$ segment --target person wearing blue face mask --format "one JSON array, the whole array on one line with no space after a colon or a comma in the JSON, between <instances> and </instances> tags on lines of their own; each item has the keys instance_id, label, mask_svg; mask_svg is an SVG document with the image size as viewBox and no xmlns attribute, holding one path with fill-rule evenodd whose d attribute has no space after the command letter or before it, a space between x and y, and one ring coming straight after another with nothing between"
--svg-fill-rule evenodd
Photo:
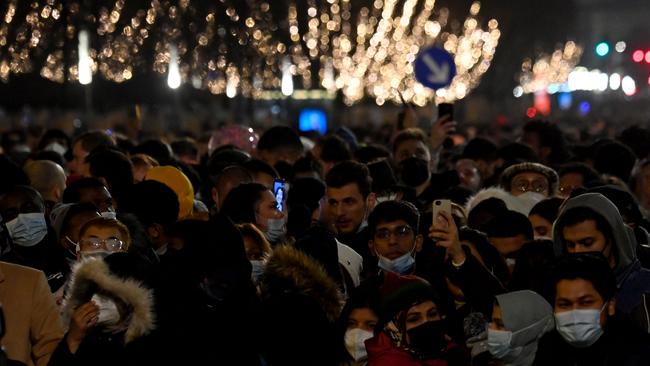
<instances>
[{"instance_id":1,"label":"person wearing blue face mask","mask_svg":"<svg viewBox=\"0 0 650 366\"><path fill-rule=\"evenodd\" d=\"M415 268L415 257L422 248L423 237L418 232L419 214L416 208L408 202L388 201L380 203L369 216L368 225L372 238L368 243L370 251L377 259L379 269L384 272L391 272L402 275L414 274Z\"/></svg>"},{"instance_id":2,"label":"person wearing blue face mask","mask_svg":"<svg viewBox=\"0 0 650 366\"><path fill-rule=\"evenodd\" d=\"M23 265L44 271L52 290L58 289L64 280L61 274L67 266L64 257L56 246L54 233L49 234L48 226L45 217L45 205L41 196L34 188L27 186L15 186L0 197L0 214L12 243L10 251L3 256L3 260L12 263Z\"/></svg>"},{"instance_id":3,"label":"person wearing blue face mask","mask_svg":"<svg viewBox=\"0 0 650 366\"><path fill-rule=\"evenodd\" d=\"M493 309L492 320L487 331L487 347L493 358L502 362L506 365L528 366L533 364L539 340L545 333L553 329L554 321L552 308L542 296L530 290L522 290L496 296L496 302Z\"/></svg>"},{"instance_id":4,"label":"person wearing blue face mask","mask_svg":"<svg viewBox=\"0 0 650 366\"><path fill-rule=\"evenodd\" d=\"M615 277L604 257L599 253L569 254L557 263L552 272L551 289L551 298L554 308L555 330L541 339L534 365L552 365L557 366L574 365L647 365L650 358L650 339L632 324L618 315L614 295L616 288Z\"/></svg>"}]
</instances>

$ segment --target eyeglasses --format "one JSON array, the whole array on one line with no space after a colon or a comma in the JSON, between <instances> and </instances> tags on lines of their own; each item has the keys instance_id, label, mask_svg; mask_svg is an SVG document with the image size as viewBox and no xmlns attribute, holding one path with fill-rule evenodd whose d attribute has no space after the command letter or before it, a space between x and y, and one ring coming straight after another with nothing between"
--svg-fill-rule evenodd
<instances>
[{"instance_id":1,"label":"eyeglasses","mask_svg":"<svg viewBox=\"0 0 650 366\"><path fill-rule=\"evenodd\" d=\"M408 225L404 225L396 228L394 230L390 230L386 228L380 229L375 232L374 236L375 240L386 240L390 239L391 235L395 235L398 239L402 239L407 238L413 233L413 229Z\"/></svg>"},{"instance_id":2,"label":"eyeglasses","mask_svg":"<svg viewBox=\"0 0 650 366\"><path fill-rule=\"evenodd\" d=\"M521 179L513 181L512 186L518 190L522 192L530 192L543 193L548 191L548 182L543 179L537 179L530 181L524 179Z\"/></svg>"},{"instance_id":3,"label":"eyeglasses","mask_svg":"<svg viewBox=\"0 0 650 366\"><path fill-rule=\"evenodd\" d=\"M104 240L96 238L90 238L88 239L84 239L80 240L79 244L81 248L91 250L97 250L103 248L110 251L119 251L123 249L125 245L123 241L115 238L104 239Z\"/></svg>"}]
</instances>

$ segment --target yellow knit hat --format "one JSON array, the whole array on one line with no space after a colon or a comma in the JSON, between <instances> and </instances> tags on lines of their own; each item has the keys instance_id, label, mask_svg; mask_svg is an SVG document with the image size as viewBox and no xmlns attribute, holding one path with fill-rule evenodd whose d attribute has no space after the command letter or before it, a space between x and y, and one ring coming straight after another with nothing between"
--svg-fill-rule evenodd
<instances>
[{"instance_id":1,"label":"yellow knit hat","mask_svg":"<svg viewBox=\"0 0 650 366\"><path fill-rule=\"evenodd\" d=\"M185 174L175 167L171 166L160 166L149 169L144 180L154 180L164 184L173 190L177 195L179 203L179 220L183 219L191 215L193 211L194 199L194 191L191 183Z\"/></svg>"}]
</instances>

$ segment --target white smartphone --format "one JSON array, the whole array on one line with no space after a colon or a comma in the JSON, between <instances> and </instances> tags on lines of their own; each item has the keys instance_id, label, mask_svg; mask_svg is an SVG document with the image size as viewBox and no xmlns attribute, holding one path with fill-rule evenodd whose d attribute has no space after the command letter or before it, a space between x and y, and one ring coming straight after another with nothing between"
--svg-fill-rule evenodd
<instances>
[{"instance_id":1,"label":"white smartphone","mask_svg":"<svg viewBox=\"0 0 650 366\"><path fill-rule=\"evenodd\" d=\"M442 212L446 212L451 215L451 200L445 199L441 199L439 200L434 200L432 205L432 209L433 221L435 223L439 214Z\"/></svg>"}]
</instances>

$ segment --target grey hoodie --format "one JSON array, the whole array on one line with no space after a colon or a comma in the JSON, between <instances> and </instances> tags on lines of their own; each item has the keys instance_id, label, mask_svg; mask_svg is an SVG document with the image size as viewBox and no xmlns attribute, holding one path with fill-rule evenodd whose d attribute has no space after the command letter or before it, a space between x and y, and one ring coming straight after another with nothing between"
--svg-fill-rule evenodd
<instances>
[{"instance_id":1,"label":"grey hoodie","mask_svg":"<svg viewBox=\"0 0 650 366\"><path fill-rule=\"evenodd\" d=\"M586 193L570 199L565 203L558 217L558 220L570 209L578 207L585 207L592 210L604 218L610 225L614 239L614 248L617 252L618 263L614 269L617 276L617 282L619 282L619 276L626 272L629 266L637 261L636 250L637 245L633 230L625 224L616 206L604 196L598 193ZM554 248L556 256L561 256L566 254L566 243L558 227L554 224L553 233Z\"/></svg>"},{"instance_id":2,"label":"grey hoodie","mask_svg":"<svg viewBox=\"0 0 650 366\"><path fill-rule=\"evenodd\" d=\"M616 250L618 261L614 269L617 283L617 291L615 295L617 308L630 320L646 333L650 333L650 271L642 267L636 256L637 242L633 230L625 224L618 210L614 204L602 195L597 193L586 193L568 200L565 204L555 223L570 209L578 207L586 207L600 215L609 223L614 239L613 250ZM554 224L553 232L554 249L557 256L566 255L566 243L558 226Z\"/></svg>"},{"instance_id":3,"label":"grey hoodie","mask_svg":"<svg viewBox=\"0 0 650 366\"><path fill-rule=\"evenodd\" d=\"M511 343L512 347L521 349L516 358L512 359L504 360L506 365L526 366L532 365L536 354L539 339L546 333L554 329L553 307L540 295L535 292L528 290L522 290L495 296L501 309L503 322L506 329L513 332Z\"/></svg>"}]
</instances>

